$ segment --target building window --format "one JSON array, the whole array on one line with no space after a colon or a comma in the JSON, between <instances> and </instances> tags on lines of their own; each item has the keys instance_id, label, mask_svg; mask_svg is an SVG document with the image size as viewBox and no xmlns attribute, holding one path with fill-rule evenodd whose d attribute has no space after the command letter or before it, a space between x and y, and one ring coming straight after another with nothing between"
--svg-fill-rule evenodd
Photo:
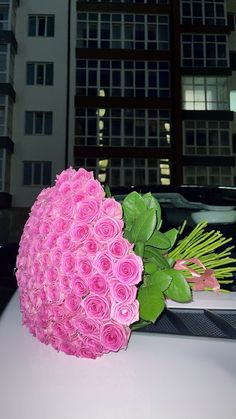
<instances>
[{"instance_id":1,"label":"building window","mask_svg":"<svg viewBox=\"0 0 236 419\"><path fill-rule=\"evenodd\" d=\"M169 26L168 15L119 14L113 13L79 13L77 19L77 48L104 48L123 49L168 50L169 46Z\"/></svg>"},{"instance_id":2,"label":"building window","mask_svg":"<svg viewBox=\"0 0 236 419\"><path fill-rule=\"evenodd\" d=\"M75 133L75 144L79 146L100 146L123 147L170 147L171 142L170 121L170 114L168 110L146 109L100 109L92 108L80 109L76 108Z\"/></svg>"},{"instance_id":3,"label":"building window","mask_svg":"<svg viewBox=\"0 0 236 419\"><path fill-rule=\"evenodd\" d=\"M55 25L55 19L54 15L29 15L28 18L28 36L39 37L54 37Z\"/></svg>"},{"instance_id":4,"label":"building window","mask_svg":"<svg viewBox=\"0 0 236 419\"><path fill-rule=\"evenodd\" d=\"M182 34L182 66L187 67L227 67L229 64L228 50L227 37L226 35L217 35L209 34L211 35L195 34Z\"/></svg>"},{"instance_id":5,"label":"building window","mask_svg":"<svg viewBox=\"0 0 236 419\"><path fill-rule=\"evenodd\" d=\"M188 110L230 110L229 96L228 85L228 81L226 77L182 77L182 87L183 109Z\"/></svg>"},{"instance_id":6,"label":"building window","mask_svg":"<svg viewBox=\"0 0 236 419\"><path fill-rule=\"evenodd\" d=\"M27 85L53 85L53 63L49 63L39 62L36 63L28 62L27 65L26 75L26 79Z\"/></svg>"},{"instance_id":7,"label":"building window","mask_svg":"<svg viewBox=\"0 0 236 419\"><path fill-rule=\"evenodd\" d=\"M7 65L8 49L8 45L6 44L0 44L0 83L6 83L7 81Z\"/></svg>"},{"instance_id":8,"label":"building window","mask_svg":"<svg viewBox=\"0 0 236 419\"><path fill-rule=\"evenodd\" d=\"M1 193L4 189L4 168L5 164L4 160L5 158L5 154L3 148L0 148L0 191Z\"/></svg>"},{"instance_id":9,"label":"building window","mask_svg":"<svg viewBox=\"0 0 236 419\"><path fill-rule=\"evenodd\" d=\"M8 30L9 12L9 5L5 4L0 4L0 30ZM2 1L1 3L3 3ZM7 3L6 1L5 3Z\"/></svg>"},{"instance_id":10,"label":"building window","mask_svg":"<svg viewBox=\"0 0 236 419\"><path fill-rule=\"evenodd\" d=\"M181 0L181 10L182 24L207 25L211 26L212 25L222 26L227 24L227 17L225 5L225 0Z\"/></svg>"},{"instance_id":11,"label":"building window","mask_svg":"<svg viewBox=\"0 0 236 419\"><path fill-rule=\"evenodd\" d=\"M28 135L52 135L53 116L52 112L32 111L26 111L25 114L25 134Z\"/></svg>"},{"instance_id":12,"label":"building window","mask_svg":"<svg viewBox=\"0 0 236 419\"><path fill-rule=\"evenodd\" d=\"M233 173L232 168L227 166L221 167L211 166L213 167L197 166L190 166L188 167L184 167L184 184L196 185L207 186L233 186Z\"/></svg>"},{"instance_id":13,"label":"building window","mask_svg":"<svg viewBox=\"0 0 236 419\"><path fill-rule=\"evenodd\" d=\"M9 96L1 95L0 96L0 136L7 136L11 137L12 135L12 122L13 108L13 104L12 100Z\"/></svg>"},{"instance_id":14,"label":"building window","mask_svg":"<svg viewBox=\"0 0 236 419\"><path fill-rule=\"evenodd\" d=\"M117 3L136 3L141 4L139 3L150 4L169 4L169 0L127 0L106 0L106 2ZM104 2L104 0L78 0L78 3L82 3L87 2L91 3Z\"/></svg>"},{"instance_id":15,"label":"building window","mask_svg":"<svg viewBox=\"0 0 236 419\"><path fill-rule=\"evenodd\" d=\"M101 89L105 96L146 97L160 97L162 98L169 97L169 63L164 61L160 62L154 61L123 61L111 60L107 61L103 60L77 60L76 87L76 94L80 96L98 96Z\"/></svg>"},{"instance_id":16,"label":"building window","mask_svg":"<svg viewBox=\"0 0 236 419\"><path fill-rule=\"evenodd\" d=\"M232 147L231 140L229 122L227 121L183 121L184 143L184 155L215 155L224 156L231 155L232 151Z\"/></svg>"},{"instance_id":17,"label":"building window","mask_svg":"<svg viewBox=\"0 0 236 419\"><path fill-rule=\"evenodd\" d=\"M24 161L23 164L23 184L25 185L46 186L51 184L51 166L52 166L51 162L45 161L47 162L35 161Z\"/></svg>"},{"instance_id":18,"label":"building window","mask_svg":"<svg viewBox=\"0 0 236 419\"><path fill-rule=\"evenodd\" d=\"M127 158L115 159L117 158L106 159L108 158L98 159L83 158L74 160L76 168L82 167L86 167L86 169L94 171L96 178L98 178L102 184L109 184L109 186L114 187L118 186L145 185L170 184L170 164L168 159L161 160L157 159L150 159L138 158L140 159Z\"/></svg>"}]
</instances>

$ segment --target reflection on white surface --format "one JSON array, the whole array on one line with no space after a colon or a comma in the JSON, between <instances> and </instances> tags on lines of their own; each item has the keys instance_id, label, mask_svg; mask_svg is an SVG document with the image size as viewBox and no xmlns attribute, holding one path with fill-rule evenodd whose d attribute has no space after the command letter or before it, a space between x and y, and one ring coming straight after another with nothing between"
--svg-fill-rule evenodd
<instances>
[{"instance_id":1,"label":"reflection on white surface","mask_svg":"<svg viewBox=\"0 0 236 419\"><path fill-rule=\"evenodd\" d=\"M133 334L127 351L122 351L106 355L96 360L80 359L68 356L40 343L28 333L27 329L21 326L21 322L18 304L18 297L16 293L0 320L0 410L2 419L142 419L235 419L236 357L236 342L228 340L170 336L165 335Z\"/></svg>"}]
</instances>

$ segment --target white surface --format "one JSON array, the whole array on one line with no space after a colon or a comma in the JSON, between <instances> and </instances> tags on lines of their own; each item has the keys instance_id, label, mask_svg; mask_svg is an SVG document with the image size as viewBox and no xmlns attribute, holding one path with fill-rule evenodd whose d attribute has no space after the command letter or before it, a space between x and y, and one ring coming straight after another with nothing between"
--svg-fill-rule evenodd
<instances>
[{"instance_id":1,"label":"white surface","mask_svg":"<svg viewBox=\"0 0 236 419\"><path fill-rule=\"evenodd\" d=\"M208 309L231 310L236 310L236 292L223 293L221 292L218 293L210 291L211 292L194 292L194 300L190 302L186 303L179 303L172 300L166 300L166 304L168 308L179 308L184 309L182 308L193 309Z\"/></svg>"},{"instance_id":2,"label":"white surface","mask_svg":"<svg viewBox=\"0 0 236 419\"><path fill-rule=\"evenodd\" d=\"M231 210L223 211L222 209L220 210L206 211L192 212L191 216L193 220L196 224L206 221L210 224L226 224L235 223L236 221L236 210Z\"/></svg>"},{"instance_id":3,"label":"white surface","mask_svg":"<svg viewBox=\"0 0 236 419\"><path fill-rule=\"evenodd\" d=\"M0 319L0 419L235 419L236 415L235 393L236 385L236 342L229 340L182 337L174 337L162 335L132 334L128 350L110 354L96 360L79 359L62 354L40 343L27 332L21 325L18 303L18 298L16 293Z\"/></svg>"}]
</instances>

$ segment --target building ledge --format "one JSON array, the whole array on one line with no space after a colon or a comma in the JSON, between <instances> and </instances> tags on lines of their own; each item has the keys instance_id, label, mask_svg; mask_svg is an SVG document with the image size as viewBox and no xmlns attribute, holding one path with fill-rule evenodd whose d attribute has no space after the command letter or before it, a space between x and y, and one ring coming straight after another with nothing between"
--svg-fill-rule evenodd
<instances>
[{"instance_id":1,"label":"building ledge","mask_svg":"<svg viewBox=\"0 0 236 419\"><path fill-rule=\"evenodd\" d=\"M234 112L233 112L229 110L182 110L182 119L185 120L220 120L233 121L234 117Z\"/></svg>"},{"instance_id":2,"label":"building ledge","mask_svg":"<svg viewBox=\"0 0 236 419\"><path fill-rule=\"evenodd\" d=\"M4 148L10 153L12 154L14 150L14 144L11 139L7 136L0 136L0 147L1 149Z\"/></svg>"},{"instance_id":3,"label":"building ledge","mask_svg":"<svg viewBox=\"0 0 236 419\"><path fill-rule=\"evenodd\" d=\"M0 94L2 95L6 95L10 96L13 101L15 102L15 99L16 95L15 91L13 87L10 83L0 83Z\"/></svg>"},{"instance_id":4,"label":"building ledge","mask_svg":"<svg viewBox=\"0 0 236 419\"><path fill-rule=\"evenodd\" d=\"M221 166L234 167L234 157L232 156L218 156L214 155L210 156L198 155L186 155L184 156L183 157L183 166L216 166L220 167Z\"/></svg>"},{"instance_id":5,"label":"building ledge","mask_svg":"<svg viewBox=\"0 0 236 419\"><path fill-rule=\"evenodd\" d=\"M15 52L17 52L17 42L13 31L11 30L0 30L0 43L11 43L14 48Z\"/></svg>"},{"instance_id":6,"label":"building ledge","mask_svg":"<svg viewBox=\"0 0 236 419\"><path fill-rule=\"evenodd\" d=\"M11 206L12 198L11 194L10 194L6 192L0 192L0 209L10 208Z\"/></svg>"}]
</instances>

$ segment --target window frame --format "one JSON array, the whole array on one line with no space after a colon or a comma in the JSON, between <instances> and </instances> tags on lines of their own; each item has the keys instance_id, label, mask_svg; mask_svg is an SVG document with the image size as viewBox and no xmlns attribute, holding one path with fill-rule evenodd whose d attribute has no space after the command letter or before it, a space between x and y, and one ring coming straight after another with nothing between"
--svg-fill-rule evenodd
<instances>
[{"instance_id":1,"label":"window frame","mask_svg":"<svg viewBox=\"0 0 236 419\"><path fill-rule=\"evenodd\" d=\"M229 82L228 77L208 76L210 77L198 76L182 76L182 109L187 110L230 110L229 89ZM225 91L221 90L222 86L226 88ZM209 100L210 97L213 100Z\"/></svg>"},{"instance_id":2,"label":"window frame","mask_svg":"<svg viewBox=\"0 0 236 419\"><path fill-rule=\"evenodd\" d=\"M26 65L26 85L31 86L53 86L54 82L54 63L52 62L27 62ZM42 68L43 74L42 78L42 82L40 82L39 77L39 70L41 66Z\"/></svg>"},{"instance_id":3,"label":"window frame","mask_svg":"<svg viewBox=\"0 0 236 419\"><path fill-rule=\"evenodd\" d=\"M53 133L53 112L49 111L25 111L25 124L24 131L25 135L31 135L35 136L35 135L39 136L52 135ZM49 123L49 127L47 129L46 124Z\"/></svg>"},{"instance_id":4,"label":"window frame","mask_svg":"<svg viewBox=\"0 0 236 419\"><path fill-rule=\"evenodd\" d=\"M200 156L204 155L215 156L228 156L232 155L232 142L231 127L229 121L212 121L188 120L184 120L183 123L183 134L184 142L183 140L184 155L193 155ZM205 133L205 144L198 145L198 133ZM217 138L215 138L219 144L211 144L211 138L213 133L217 133ZM193 138L193 145L187 144L187 134L190 133ZM228 137L228 145L223 144L223 136L227 131Z\"/></svg>"},{"instance_id":5,"label":"window frame","mask_svg":"<svg viewBox=\"0 0 236 419\"><path fill-rule=\"evenodd\" d=\"M51 38L55 36L55 15L53 14L29 14L28 16L28 20L27 35L30 37L49 37ZM44 20L44 30L42 27L42 23ZM50 26L51 23L51 28ZM33 25L32 27L30 26Z\"/></svg>"},{"instance_id":6,"label":"window frame","mask_svg":"<svg viewBox=\"0 0 236 419\"><path fill-rule=\"evenodd\" d=\"M42 186L49 186L51 185L52 177L52 162L50 161L23 161L23 173L22 182L23 186L33 186L37 187ZM39 182L34 180L39 176L40 180ZM27 177L31 179L29 183L26 179ZM26 173L27 170L30 170L30 173ZM38 169L40 169L40 174L39 172L37 173ZM49 173L45 173L48 171L49 169ZM47 180L43 180L47 178L49 179Z\"/></svg>"}]
</instances>

